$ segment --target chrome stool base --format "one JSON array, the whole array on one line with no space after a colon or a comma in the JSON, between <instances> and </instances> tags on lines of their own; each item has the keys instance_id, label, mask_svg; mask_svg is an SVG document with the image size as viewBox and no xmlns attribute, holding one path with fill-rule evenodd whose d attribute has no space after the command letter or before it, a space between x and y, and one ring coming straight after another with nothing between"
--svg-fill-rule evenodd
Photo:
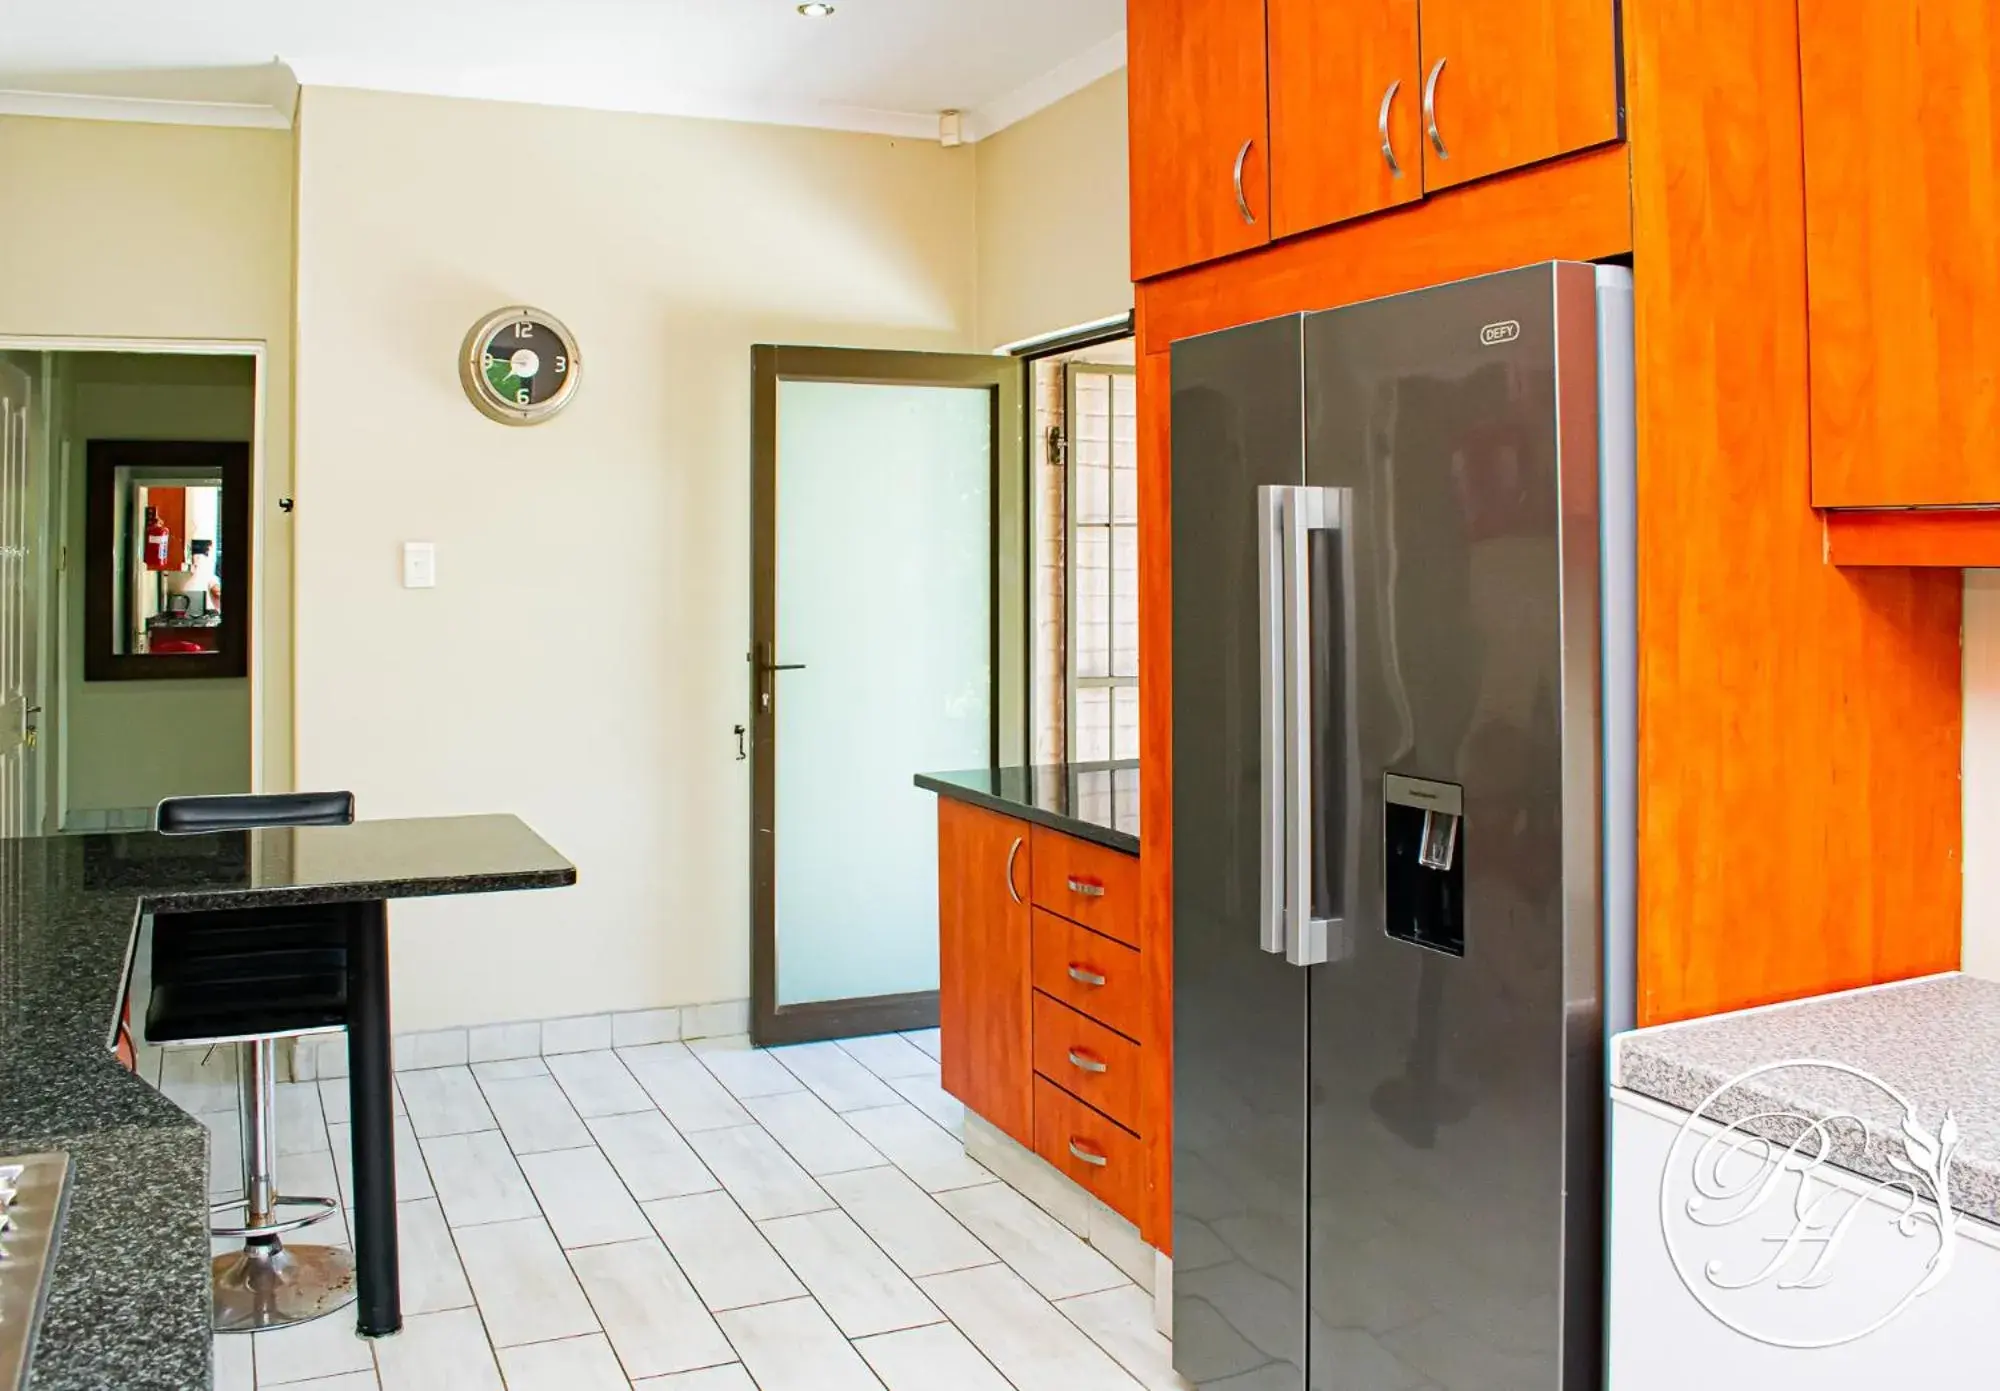
<instances>
[{"instance_id":1,"label":"chrome stool base","mask_svg":"<svg viewBox=\"0 0 2000 1391\"><path fill-rule=\"evenodd\" d=\"M302 1244L288 1246L272 1241L251 1243L244 1248L212 1259L213 1327L216 1333L245 1333L309 1322L355 1302L355 1267L353 1253L345 1248Z\"/></svg>"}]
</instances>

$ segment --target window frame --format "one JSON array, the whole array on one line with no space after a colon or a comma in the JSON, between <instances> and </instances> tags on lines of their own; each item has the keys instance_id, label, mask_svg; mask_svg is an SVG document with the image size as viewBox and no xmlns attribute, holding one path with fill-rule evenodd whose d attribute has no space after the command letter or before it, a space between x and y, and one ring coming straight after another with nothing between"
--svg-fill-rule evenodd
<instances>
[{"instance_id":1,"label":"window frame","mask_svg":"<svg viewBox=\"0 0 2000 1391\"><path fill-rule=\"evenodd\" d=\"M1117 689L1130 688L1138 695L1137 647L1132 675L1116 675L1117 533L1122 526L1133 531L1135 557L1139 523L1135 503L1133 520L1128 524L1117 521L1115 385L1107 392L1111 402L1107 440L1107 522L1087 524L1107 533L1105 608L1107 639L1105 677L1084 677L1079 674L1078 582L1079 530L1077 443L1078 439L1077 380L1083 374L1133 378L1136 393L1136 365L1071 361L1063 363L1064 515L1064 582L1065 752L1069 762L1120 762L1117 743ZM1078 759L1078 692L1099 689L1108 690L1108 759ZM1134 415L1134 448L1138 421ZM1136 467L1131 482L1137 487Z\"/></svg>"}]
</instances>

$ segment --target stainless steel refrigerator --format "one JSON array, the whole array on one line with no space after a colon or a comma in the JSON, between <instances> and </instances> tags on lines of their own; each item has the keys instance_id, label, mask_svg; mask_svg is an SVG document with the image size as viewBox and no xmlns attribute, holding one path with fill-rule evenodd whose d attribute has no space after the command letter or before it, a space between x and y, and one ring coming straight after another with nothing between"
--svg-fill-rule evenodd
<instances>
[{"instance_id":1,"label":"stainless steel refrigerator","mask_svg":"<svg viewBox=\"0 0 2000 1391\"><path fill-rule=\"evenodd\" d=\"M1601 1385L1604 1044L1632 1012L1635 622L1631 281L1625 268L1552 263L1176 342L1172 360L1174 1071L1174 1364L1195 1386L1250 1391L1580 1391Z\"/></svg>"}]
</instances>

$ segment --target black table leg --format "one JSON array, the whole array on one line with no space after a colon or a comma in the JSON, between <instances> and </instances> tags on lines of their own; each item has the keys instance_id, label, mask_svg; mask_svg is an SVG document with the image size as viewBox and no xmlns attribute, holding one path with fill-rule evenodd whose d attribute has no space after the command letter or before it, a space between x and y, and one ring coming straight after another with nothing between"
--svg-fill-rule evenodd
<instances>
[{"instance_id":1,"label":"black table leg","mask_svg":"<svg viewBox=\"0 0 2000 1391\"><path fill-rule=\"evenodd\" d=\"M357 1268L358 1332L367 1338L395 1334L402 1328L395 1182L393 1080L386 903L376 901L353 904L348 946L347 987L349 1075L351 1121L354 1243Z\"/></svg>"}]
</instances>

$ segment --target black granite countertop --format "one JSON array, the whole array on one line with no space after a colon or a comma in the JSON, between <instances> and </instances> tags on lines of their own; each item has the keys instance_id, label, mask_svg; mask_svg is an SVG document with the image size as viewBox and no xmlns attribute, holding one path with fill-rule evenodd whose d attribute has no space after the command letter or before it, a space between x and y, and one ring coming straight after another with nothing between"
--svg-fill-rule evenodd
<instances>
[{"instance_id":1,"label":"black granite countertop","mask_svg":"<svg viewBox=\"0 0 2000 1391\"><path fill-rule=\"evenodd\" d=\"M0 841L0 1155L62 1149L72 1156L71 1195L29 1379L30 1391L194 1391L211 1383L207 1135L201 1124L118 1063L110 1049L140 917L154 908L229 908L467 894L574 884L575 868L513 816L478 816L177 836L141 832Z\"/></svg>"},{"instance_id":2,"label":"black granite countertop","mask_svg":"<svg viewBox=\"0 0 2000 1391\"><path fill-rule=\"evenodd\" d=\"M1126 853L1139 854L1139 765L1135 760L1107 763L1021 766L916 775L915 782L920 788L1055 829Z\"/></svg>"}]
</instances>

